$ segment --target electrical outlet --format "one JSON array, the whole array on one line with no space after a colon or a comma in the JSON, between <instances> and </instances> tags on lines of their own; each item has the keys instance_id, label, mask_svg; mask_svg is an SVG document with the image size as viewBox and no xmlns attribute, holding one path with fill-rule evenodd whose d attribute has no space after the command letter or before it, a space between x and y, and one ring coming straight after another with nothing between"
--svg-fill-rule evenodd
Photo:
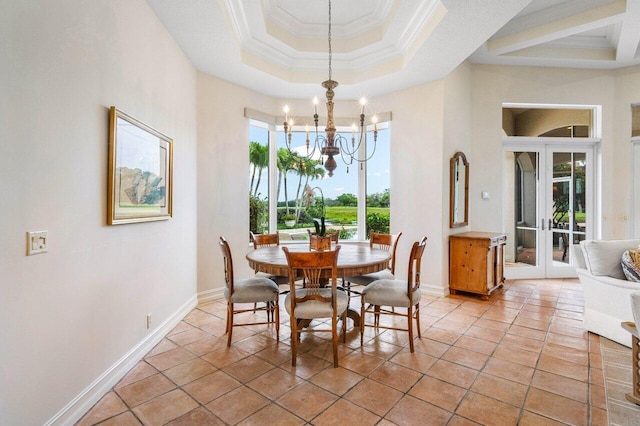
<instances>
[{"instance_id":1,"label":"electrical outlet","mask_svg":"<svg viewBox=\"0 0 640 426\"><path fill-rule=\"evenodd\" d=\"M27 255L29 256L37 254L44 253L48 251L48 231L37 231L27 232Z\"/></svg>"},{"instance_id":2,"label":"electrical outlet","mask_svg":"<svg viewBox=\"0 0 640 426\"><path fill-rule=\"evenodd\" d=\"M146 317L146 328L149 329L151 328L151 313L148 313Z\"/></svg>"}]
</instances>

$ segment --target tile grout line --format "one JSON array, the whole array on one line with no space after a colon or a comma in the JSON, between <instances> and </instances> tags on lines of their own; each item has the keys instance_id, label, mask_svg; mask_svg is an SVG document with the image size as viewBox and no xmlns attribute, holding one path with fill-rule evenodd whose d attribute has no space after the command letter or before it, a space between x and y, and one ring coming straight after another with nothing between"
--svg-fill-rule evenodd
<instances>
[{"instance_id":1,"label":"tile grout line","mask_svg":"<svg viewBox=\"0 0 640 426\"><path fill-rule=\"evenodd\" d=\"M455 303L455 307L451 309L447 309L445 315L438 316L436 320L423 330L423 338L431 339L425 336L427 331L433 329L440 330L455 335L455 340L450 342L435 341L448 347L440 355L436 357L427 353L418 352L435 359L434 363L432 364L424 371L392 361L392 359L408 347L408 341L400 344L390 342L379 338L384 332L379 334L369 339L369 341L375 340L396 346L400 349L390 354L387 354L383 357L378 357L377 352L373 354L369 353L364 354L380 359L381 363L365 375L347 367L342 367L360 377L357 383L353 384L345 391L339 395L328 389L314 383L310 380L318 375L323 371L327 371L325 366L308 376L302 377L281 367L289 361L284 361L277 364L273 364L265 359L257 355L261 351L275 345L271 344L261 349L254 349L249 351L241 350L247 354L238 359L219 367L202 358L208 354L198 355L185 347L195 341L187 344L179 344L170 339L167 339L177 346L190 353L196 359L200 359L212 365L216 370L210 374L218 371L239 382L240 386L216 396L211 402L239 388L244 387L258 394L270 403L266 406L261 408L238 421L243 421L258 413L266 407L273 404L306 423L311 423L341 400L354 404L354 403L343 397L365 380L372 380L384 386L389 386L387 382L383 382L371 377L375 372L380 370L387 363L409 369L419 374L421 376L405 390L400 391L402 396L383 414L379 415L362 406L355 404L356 406L374 415L380 419L379 421L388 420L387 417L404 397L411 397L448 412L450 416L448 422L452 422L454 418L459 417L473 421L479 421L464 416L457 411L470 393L477 393L485 397L490 398L500 403L519 409L517 421L522 421L524 415L527 410L525 408L530 393L534 387L532 383L536 371L545 371L538 369L544 351L550 335L552 327L556 319L565 319L574 320L574 317L556 316L560 310L556 307L560 302L560 296L565 294L567 290L564 283L556 289L552 290L556 295L552 296L554 299L553 312L548 319L544 333L544 340L541 340L542 346L537 355L536 361L531 378L528 382L525 395L521 406L517 406L512 404L472 390L480 375L484 374L521 385L521 383L500 376L496 376L485 371L489 362L493 359L502 359L493 357L502 344L506 343L505 339L509 335L520 338L526 338L526 336L508 332L515 326L540 331L539 329L533 328L529 325L516 324L517 318L522 318L540 322L540 319L535 320L526 316L520 316L527 305L536 306L539 308L549 308L542 303L540 304L528 302L544 302L546 296L541 294L542 297L534 297L536 289L526 287L514 289L514 297L522 297L523 301L518 303L521 305L519 309L515 309L509 306L501 306L497 305L498 301L512 302L502 298L512 288L513 282L500 293L501 297L491 300L489 307L483 310L479 314L474 299L463 298L457 299L458 298L451 299L460 303ZM336 398L326 407L309 420L305 420L276 401L288 392L300 386L305 383L307 383L329 393ZM463 389L464 393L452 411L409 394L425 376ZM281 395L273 399L269 396L263 394L249 386L248 383L274 370L279 369L300 379L301 381ZM474 371L475 375L474 379L468 386L464 387L451 383L436 376L429 376L428 373L438 361L443 361L450 362L458 366L464 367ZM270 369L257 375L245 381L236 378L223 370L237 362L253 356L266 362L270 365ZM487 321L494 321L498 323L505 324L506 328L497 342L465 334L477 324L480 319ZM450 361L443 358L453 347L459 349L475 353L486 357L481 367L477 369L466 364L459 364L460 360ZM588 422L592 421L591 413L593 408L600 408L593 405L591 388L596 384L591 381L592 373L591 345L596 344L592 339L587 336L587 349L586 353L588 358L587 369L588 367L587 384L588 393L587 396L587 418ZM492 349L490 353L478 352L463 346L456 346L456 344L464 336L482 341L491 343L495 345ZM176 386L170 390L155 396L146 403L158 397L166 394L176 389L180 390L193 399L189 393L183 389L184 385L192 383L197 380L208 375L192 380L187 383L182 385L178 385L165 374L169 369L192 360L189 360L161 371L147 362L145 357L141 361L145 362L152 367L160 374ZM512 310L518 311L510 322L505 322L492 318L483 318L493 308ZM441 321L446 322L447 319L454 323L463 324L466 326L463 332L450 330L446 328L440 328L436 325ZM222 337L207 330L199 327L203 324L195 321L191 318L187 319L189 315L183 319L184 323L218 339L222 339ZM272 330L269 329L267 332L250 328L251 334L243 337L237 343L259 336L270 338ZM468 324L451 319L449 315L455 313L476 318L472 322ZM605 353L609 350L603 348L599 338L596 343L600 348L600 356L601 368L604 373ZM428 303L421 307L420 311L425 313L429 311L429 306L435 302L442 302L445 298L437 298L433 300L429 299ZM215 317L217 321L221 321L225 320L212 313L201 309L197 306L196 310L204 315ZM347 343L346 347L348 352L342 354L341 359L357 351L358 350ZM607 387L608 381L605 376L604 380L605 394L607 401L607 407L605 410L608 415L609 393ZM315 354L311 353L312 349L303 353L320 360L327 361L324 357L317 353ZM133 412L133 408L123 401L122 401L137 420L141 420ZM465 305L470 308L469 311L474 311L478 316L466 313L464 309ZM567 337L574 338L573 334L553 333ZM548 419L552 418L543 414L532 412L537 415ZM535 353L535 351L519 347L522 351ZM182 333L170 333L165 337L176 336ZM552 392L555 395L559 395L572 400L577 401L570 397ZM111 389L117 397L121 399L114 387ZM207 410L204 404L200 404L197 400L198 406ZM223 307L224 303L218 303L218 308ZM573 305L565 301L561 304L566 305ZM281 339L279 343L283 343L285 339ZM618 354L625 354L621 350ZM424 317L430 317L427 313ZM287 321L281 319L281 323ZM137 382L129 383L127 386ZM527 288L526 297L524 294ZM567 312L574 312L571 309ZM389 340L398 341L392 338ZM619 366L623 364L613 364ZM570 377L562 376L574 380ZM210 413L218 418L214 413ZM108 419L104 418L101 422ZM155 355L160 355L162 352Z\"/></svg>"}]
</instances>

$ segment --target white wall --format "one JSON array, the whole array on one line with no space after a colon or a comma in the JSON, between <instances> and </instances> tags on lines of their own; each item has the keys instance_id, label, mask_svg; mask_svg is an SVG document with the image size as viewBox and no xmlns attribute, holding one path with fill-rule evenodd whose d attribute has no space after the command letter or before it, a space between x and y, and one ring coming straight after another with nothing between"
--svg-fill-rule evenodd
<instances>
[{"instance_id":1,"label":"white wall","mask_svg":"<svg viewBox=\"0 0 640 426\"><path fill-rule=\"evenodd\" d=\"M0 77L0 139L3 153L0 157L0 295L0 378L0 424L33 425L46 423L110 367L196 295L196 71L143 0L96 0L89 2L71 1L0 0L0 55L2 66ZM108 135L108 109L112 104L174 139L174 216L170 221L114 226L106 226ZM49 253L25 257L26 231L49 230ZM153 329L145 329L146 313L152 313Z\"/></svg>"},{"instance_id":2,"label":"white wall","mask_svg":"<svg viewBox=\"0 0 640 426\"><path fill-rule=\"evenodd\" d=\"M442 159L443 169L442 203L443 217L443 233L442 246L443 260L442 264L443 288L448 289L449 272L448 268L449 242L449 235L471 230L469 226L454 228L449 228L450 192L450 160L456 152L460 151L464 153L469 163L469 178L471 182L480 167L474 163L472 152L471 112L472 108L471 93L472 65L466 61L445 78L443 155ZM469 198L479 195L470 192ZM474 213L470 208L469 217Z\"/></svg>"},{"instance_id":3,"label":"white wall","mask_svg":"<svg viewBox=\"0 0 640 426\"><path fill-rule=\"evenodd\" d=\"M244 108L249 107L260 111L273 113L272 99L208 75L199 73L198 80L198 292L201 299L219 296L224 286L222 258L218 245L219 237L224 236L230 244L234 261L234 271L237 277L248 277L252 272L243 256L249 248L249 169L248 165L249 151L249 120L244 117Z\"/></svg>"},{"instance_id":4,"label":"white wall","mask_svg":"<svg viewBox=\"0 0 640 426\"><path fill-rule=\"evenodd\" d=\"M408 257L413 243L426 235L428 239L422 262L421 285L424 291L443 295L443 287L448 287L442 275L443 263L447 261L442 249L443 233L443 215L449 211L444 209L442 192L449 184L444 182L443 146L444 104L445 85L443 80L418 86L376 98L375 102L380 111L392 111L391 136L391 233L403 232L397 251L396 274L401 278L406 278Z\"/></svg>"},{"instance_id":5,"label":"white wall","mask_svg":"<svg viewBox=\"0 0 640 426\"><path fill-rule=\"evenodd\" d=\"M635 185L636 191L640 182L633 181L632 167L638 169L640 164L632 164L632 147L630 142L632 131L632 124L631 105L640 103L640 66L618 70L614 73L616 77L615 84L615 109L613 115L614 126L613 133L616 157L615 168L615 186L611 186L611 190L615 189L614 202L618 204L612 219L612 235L621 238L631 237L639 225L633 225L640 223L640 210L633 208L632 192ZM635 204L640 206L640 200L635 200ZM623 221L626 214L629 220Z\"/></svg>"}]
</instances>

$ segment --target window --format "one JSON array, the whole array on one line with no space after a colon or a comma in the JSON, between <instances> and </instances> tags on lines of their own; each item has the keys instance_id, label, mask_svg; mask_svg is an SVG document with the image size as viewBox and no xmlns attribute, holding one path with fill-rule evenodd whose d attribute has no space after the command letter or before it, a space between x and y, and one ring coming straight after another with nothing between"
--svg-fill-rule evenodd
<instances>
[{"instance_id":1,"label":"window","mask_svg":"<svg viewBox=\"0 0 640 426\"><path fill-rule=\"evenodd\" d=\"M592 111L588 109L537 108L515 107L503 108L503 130L507 136L551 137L562 138L587 138L591 136Z\"/></svg>"},{"instance_id":2,"label":"window","mask_svg":"<svg viewBox=\"0 0 640 426\"><path fill-rule=\"evenodd\" d=\"M251 120L250 141L250 167L251 179L250 208L250 229L254 232L279 232L282 240L306 240L310 232L315 232L314 221L320 222L324 210L325 224L328 231L340 232L340 240L352 240L367 239L370 228L380 232L389 232L390 182L390 163L389 154L390 132L388 123L378 123L378 139L373 157L366 163L354 163L349 166L345 165L340 156L336 157L338 166L332 177L328 177L321 158L306 158L306 151L297 156L287 150L283 128L279 127L275 130L266 123ZM302 146L306 138L305 131L293 130L291 146ZM338 132L350 141L352 135L350 129L338 128ZM368 149L372 149L373 131L367 133ZM269 152L276 154L276 161L271 161L272 171L269 167ZM270 188L269 177L274 183Z\"/></svg>"},{"instance_id":3,"label":"window","mask_svg":"<svg viewBox=\"0 0 640 426\"><path fill-rule=\"evenodd\" d=\"M378 141L375 154L367 163L366 196L366 237L368 238L371 228L377 232L386 233L390 233L390 147L389 140L390 132L388 127L379 126L378 135Z\"/></svg>"},{"instance_id":4,"label":"window","mask_svg":"<svg viewBox=\"0 0 640 426\"><path fill-rule=\"evenodd\" d=\"M632 112L632 137L640 137L640 105L633 105L631 106Z\"/></svg>"},{"instance_id":5,"label":"window","mask_svg":"<svg viewBox=\"0 0 640 426\"><path fill-rule=\"evenodd\" d=\"M251 123L250 130L249 165L250 181L249 196L250 216L250 231L256 233L265 233L269 231L269 190L269 129L265 126L260 126L259 123Z\"/></svg>"}]
</instances>

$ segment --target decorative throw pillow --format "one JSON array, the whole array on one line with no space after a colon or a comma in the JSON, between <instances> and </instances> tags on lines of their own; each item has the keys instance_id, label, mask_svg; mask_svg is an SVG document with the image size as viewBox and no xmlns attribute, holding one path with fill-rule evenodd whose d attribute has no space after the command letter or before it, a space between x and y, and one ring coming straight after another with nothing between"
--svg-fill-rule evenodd
<instances>
[{"instance_id":1,"label":"decorative throw pillow","mask_svg":"<svg viewBox=\"0 0 640 426\"><path fill-rule=\"evenodd\" d=\"M627 280L635 282L640 282L640 248L638 249L625 251L622 256L622 263L621 261L622 268Z\"/></svg>"},{"instance_id":2,"label":"decorative throw pillow","mask_svg":"<svg viewBox=\"0 0 640 426\"><path fill-rule=\"evenodd\" d=\"M629 250L629 254L636 267L640 268L640 247L637 248L633 250Z\"/></svg>"}]
</instances>

